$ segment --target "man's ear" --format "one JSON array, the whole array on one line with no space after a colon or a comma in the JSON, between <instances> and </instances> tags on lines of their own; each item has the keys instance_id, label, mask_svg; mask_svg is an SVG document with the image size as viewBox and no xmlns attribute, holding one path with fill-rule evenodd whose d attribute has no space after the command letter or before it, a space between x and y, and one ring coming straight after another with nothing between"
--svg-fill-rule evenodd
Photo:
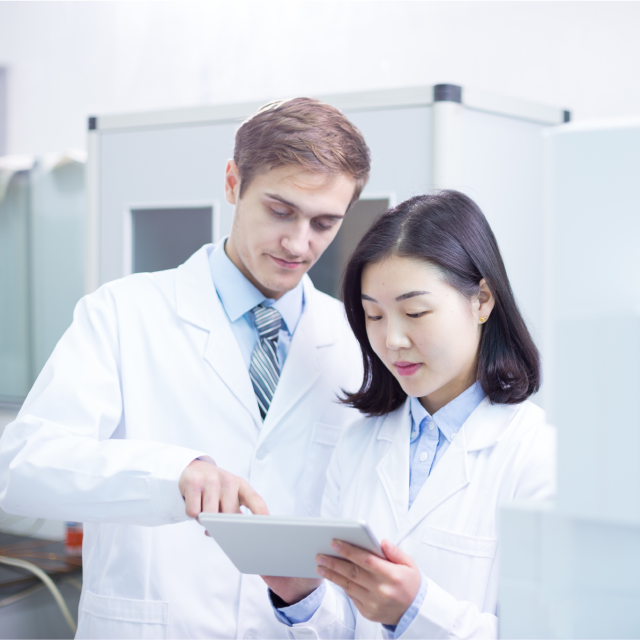
<instances>
[{"instance_id":1,"label":"man's ear","mask_svg":"<svg viewBox=\"0 0 640 640\"><path fill-rule=\"evenodd\" d=\"M240 197L240 173L237 165L233 159L228 161L225 173L225 197L228 202L233 205L236 205Z\"/></svg>"}]
</instances>

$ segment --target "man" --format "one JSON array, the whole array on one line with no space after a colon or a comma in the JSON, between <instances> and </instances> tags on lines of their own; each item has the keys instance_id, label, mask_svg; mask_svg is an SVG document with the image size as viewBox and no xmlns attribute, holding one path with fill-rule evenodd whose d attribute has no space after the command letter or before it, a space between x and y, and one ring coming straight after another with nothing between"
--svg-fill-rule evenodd
<instances>
[{"instance_id":1,"label":"man","mask_svg":"<svg viewBox=\"0 0 640 640\"><path fill-rule=\"evenodd\" d=\"M73 322L40 375L15 422L8 426L0 442L0 506L10 513L85 522L84 585L80 606L78 637L114 638L207 637L282 637L260 577L241 575L194 519L201 511L238 512L240 504L257 513L317 516L329 457L342 429L357 416L335 400L343 388L354 389L361 383L360 354L338 302L315 290L306 273L334 238L348 209L358 197L369 175L369 151L360 133L339 111L318 101L303 98L267 105L240 127L225 178L226 199L235 206L231 235L217 246L205 246L176 270L136 275L107 284L78 304Z\"/></svg>"}]
</instances>

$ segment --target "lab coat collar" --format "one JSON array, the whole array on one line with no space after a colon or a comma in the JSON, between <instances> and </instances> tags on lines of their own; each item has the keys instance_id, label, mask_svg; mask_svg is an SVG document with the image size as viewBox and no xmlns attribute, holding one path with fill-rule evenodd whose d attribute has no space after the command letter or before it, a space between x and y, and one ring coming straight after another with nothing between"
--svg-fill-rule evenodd
<instances>
[{"instance_id":1,"label":"lab coat collar","mask_svg":"<svg viewBox=\"0 0 640 640\"><path fill-rule=\"evenodd\" d=\"M176 270L176 307L178 316L188 322L209 332L209 337L206 344L203 357L216 372L221 379L252 416L257 427L261 428L262 422L250 378L241 352L231 328L227 315L217 294L210 275L209 254L213 249L213 245L205 245Z\"/></svg>"},{"instance_id":2,"label":"lab coat collar","mask_svg":"<svg viewBox=\"0 0 640 640\"><path fill-rule=\"evenodd\" d=\"M469 484L470 480L467 457L468 453L493 446L503 438L512 422L518 407L511 405L493 405L485 397L465 422L421 489L410 510L408 509L410 432L411 428L410 400L408 397L403 406L385 417L377 436L378 440L386 440L392 444L377 465L377 472L393 514L399 534L395 542L399 544L416 526L436 508Z\"/></svg>"},{"instance_id":3,"label":"lab coat collar","mask_svg":"<svg viewBox=\"0 0 640 640\"><path fill-rule=\"evenodd\" d=\"M463 426L465 434L467 452L478 451L494 446L503 438L513 423L513 419L522 405L491 404L486 396L471 414Z\"/></svg>"},{"instance_id":4,"label":"lab coat collar","mask_svg":"<svg viewBox=\"0 0 640 640\"><path fill-rule=\"evenodd\" d=\"M305 307L291 342L290 348L281 373L276 390L260 434L260 443L264 440L283 417L311 388L320 376L321 370L317 349L335 343L338 337L338 329L333 322L323 322L324 316L322 294L316 290L306 274L302 282L304 290Z\"/></svg>"},{"instance_id":5,"label":"lab coat collar","mask_svg":"<svg viewBox=\"0 0 640 640\"><path fill-rule=\"evenodd\" d=\"M299 321L268 413L263 424L259 411L251 381L239 347L231 329L227 315L217 294L210 275L209 255L214 249L214 245L205 245L176 270L176 304L178 317L210 333L203 356L242 404L248 409L260 431L261 442L279 421L311 387L320 375L320 366L316 348L327 346L335 343L339 336L336 323L323 321L327 315L322 306L331 302L322 300L323 294L317 291L306 274L302 281L305 304L303 313Z\"/></svg>"},{"instance_id":6,"label":"lab coat collar","mask_svg":"<svg viewBox=\"0 0 640 640\"><path fill-rule=\"evenodd\" d=\"M519 409L518 405L491 404L485 397L462 426L439 462L433 469L408 512L405 507L406 516L400 528L396 544L400 543L416 526L436 508L469 484L470 480L468 461L468 453L488 448L498 443L510 429L515 422L514 418Z\"/></svg>"}]
</instances>

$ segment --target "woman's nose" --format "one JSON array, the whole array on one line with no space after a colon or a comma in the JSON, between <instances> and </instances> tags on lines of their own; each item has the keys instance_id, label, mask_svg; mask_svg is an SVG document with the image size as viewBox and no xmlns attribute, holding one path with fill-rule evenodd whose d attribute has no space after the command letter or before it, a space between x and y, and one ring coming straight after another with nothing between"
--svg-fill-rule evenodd
<instances>
[{"instance_id":1,"label":"woman's nose","mask_svg":"<svg viewBox=\"0 0 640 640\"><path fill-rule=\"evenodd\" d=\"M406 334L402 329L402 324L389 320L387 326L386 348L390 350L395 351L402 349L406 349L411 346L411 342Z\"/></svg>"}]
</instances>

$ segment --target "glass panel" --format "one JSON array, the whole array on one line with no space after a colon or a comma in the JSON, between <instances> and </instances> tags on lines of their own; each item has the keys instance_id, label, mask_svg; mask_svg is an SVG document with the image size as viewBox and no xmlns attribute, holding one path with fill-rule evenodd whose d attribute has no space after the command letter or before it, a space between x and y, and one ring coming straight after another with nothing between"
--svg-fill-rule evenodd
<instances>
[{"instance_id":1,"label":"glass panel","mask_svg":"<svg viewBox=\"0 0 640 640\"><path fill-rule=\"evenodd\" d=\"M185 262L191 255L205 244L213 241L213 214L212 207L183 207L179 208L141 209L132 210L132 273L158 271L174 268Z\"/></svg>"},{"instance_id":2,"label":"glass panel","mask_svg":"<svg viewBox=\"0 0 640 640\"><path fill-rule=\"evenodd\" d=\"M357 201L348 212L336 237L313 267L309 270L309 275L316 288L336 298L340 298L340 289L343 272L348 260L361 238L377 217L389 207L389 200L385 198L379 199L364 199Z\"/></svg>"},{"instance_id":3,"label":"glass panel","mask_svg":"<svg viewBox=\"0 0 640 640\"><path fill-rule=\"evenodd\" d=\"M22 402L32 384L30 341L29 235L29 178L27 172L19 172L12 177L7 189L5 197L0 202L0 402Z\"/></svg>"}]
</instances>

